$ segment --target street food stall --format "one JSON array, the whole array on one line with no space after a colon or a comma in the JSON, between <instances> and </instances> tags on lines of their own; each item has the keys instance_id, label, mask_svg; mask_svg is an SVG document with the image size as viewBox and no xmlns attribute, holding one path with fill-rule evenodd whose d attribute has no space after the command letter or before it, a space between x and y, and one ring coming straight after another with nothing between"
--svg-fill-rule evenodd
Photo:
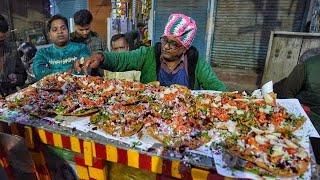
<instances>
[{"instance_id":1,"label":"street food stall","mask_svg":"<svg viewBox=\"0 0 320 180\"><path fill-rule=\"evenodd\" d=\"M100 77L84 76L77 76L66 73L48 75L38 82L9 96L2 100L0 111L0 121L5 132L24 137L35 164L35 175L41 179L50 179L51 175L43 154L43 144L70 151L74 154L70 159L75 162L76 175L81 179L107 179L108 173L106 162L117 163L157 174L180 179L209 179L240 178L252 179L263 178L296 178L309 179L316 176L317 169L314 163L314 158L309 141L309 136L320 137L300 105L298 100L292 99L275 100L275 96L268 87L256 91L251 95L237 92L191 91L182 86L174 85L167 87L160 86L156 83L146 84L121 80L104 80ZM14 175L10 169L10 161L6 158L6 154L1 153L0 160L9 177Z\"/></svg>"}]
</instances>

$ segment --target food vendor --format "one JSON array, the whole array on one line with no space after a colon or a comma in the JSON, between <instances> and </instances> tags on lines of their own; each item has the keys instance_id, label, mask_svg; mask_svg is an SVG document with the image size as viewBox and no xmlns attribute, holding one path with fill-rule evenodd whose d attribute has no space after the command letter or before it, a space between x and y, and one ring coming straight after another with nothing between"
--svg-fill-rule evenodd
<instances>
[{"instance_id":1,"label":"food vendor","mask_svg":"<svg viewBox=\"0 0 320 180\"><path fill-rule=\"evenodd\" d=\"M145 83L155 81L159 81L162 86L169 86L172 84L178 84L186 86L191 89L205 89L223 91L227 89L223 82L219 80L209 64L204 61L204 59L200 58L197 49L191 45L196 33L197 28L196 23L192 18L182 14L172 14L169 19L159 43L151 47L142 47L134 51L118 53L113 52L95 53L84 64L83 69L86 70L89 68L101 68L112 71L118 71L141 70L140 82ZM80 65L79 60L75 64L75 69L79 69Z\"/></svg>"}]
</instances>

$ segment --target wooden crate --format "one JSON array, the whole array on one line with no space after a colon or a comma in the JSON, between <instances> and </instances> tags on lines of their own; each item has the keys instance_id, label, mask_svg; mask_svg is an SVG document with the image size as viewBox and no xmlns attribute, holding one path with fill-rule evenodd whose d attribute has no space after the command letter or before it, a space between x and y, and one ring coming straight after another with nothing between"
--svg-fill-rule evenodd
<instances>
[{"instance_id":1,"label":"wooden crate","mask_svg":"<svg viewBox=\"0 0 320 180\"><path fill-rule=\"evenodd\" d=\"M262 84L263 84L271 80L275 83L281 80L289 75L297 64L307 59L307 58L316 54L320 54L320 33L308 33L294 32L276 31L272 31L270 37L268 51L265 64L264 72L262 80Z\"/></svg>"}]
</instances>

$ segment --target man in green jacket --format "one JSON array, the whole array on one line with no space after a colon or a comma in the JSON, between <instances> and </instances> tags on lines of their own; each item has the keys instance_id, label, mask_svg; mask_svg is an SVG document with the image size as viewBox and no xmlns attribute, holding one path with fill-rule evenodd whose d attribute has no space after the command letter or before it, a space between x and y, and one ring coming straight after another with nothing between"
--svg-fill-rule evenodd
<instances>
[{"instance_id":1,"label":"man in green jacket","mask_svg":"<svg viewBox=\"0 0 320 180\"><path fill-rule=\"evenodd\" d=\"M163 35L161 38L161 43L157 43L154 47L142 47L134 51L118 53L107 53L109 52L95 54L84 63L83 69L100 67L112 71L123 71L136 70L141 71L140 82L145 83L155 81L159 81L162 86L169 86L172 84L178 84L186 86L191 89L207 89L221 91L225 91L226 87L217 77L210 66L203 59L199 58L198 51L191 44L194 38L197 29L195 21L191 18L182 14L173 14L169 17L169 21L167 24ZM75 65L76 70L81 71L79 60Z\"/></svg>"},{"instance_id":2,"label":"man in green jacket","mask_svg":"<svg viewBox=\"0 0 320 180\"><path fill-rule=\"evenodd\" d=\"M277 94L278 98L295 98L299 99L300 103L303 104L311 120L319 133L320 131L320 72L320 55L312 57L308 59L303 63L297 65L287 78L284 79L274 85L274 89Z\"/></svg>"},{"instance_id":3,"label":"man in green jacket","mask_svg":"<svg viewBox=\"0 0 320 180\"><path fill-rule=\"evenodd\" d=\"M66 18L60 15L54 15L48 22L47 28L50 39L53 44L48 47L40 49L35 55L32 67L36 80L39 80L45 76L54 73L63 72L73 72L73 65L76 60L80 60L82 58L86 58L90 56L90 52L86 45L72 42L69 41L69 36L68 23Z\"/></svg>"}]
</instances>

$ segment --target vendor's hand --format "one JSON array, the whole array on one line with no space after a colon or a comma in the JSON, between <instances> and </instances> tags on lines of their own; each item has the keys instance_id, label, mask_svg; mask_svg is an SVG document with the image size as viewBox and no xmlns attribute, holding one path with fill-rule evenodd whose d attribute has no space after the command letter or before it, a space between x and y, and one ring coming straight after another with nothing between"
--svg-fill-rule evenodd
<instances>
[{"instance_id":1,"label":"vendor's hand","mask_svg":"<svg viewBox=\"0 0 320 180\"><path fill-rule=\"evenodd\" d=\"M93 54L89 59L85 61L83 66L83 70L86 71L89 69L94 69L98 68L100 64L104 61L104 58L102 54Z\"/></svg>"},{"instance_id":2,"label":"vendor's hand","mask_svg":"<svg viewBox=\"0 0 320 180\"><path fill-rule=\"evenodd\" d=\"M82 70L82 63L81 65L80 60L76 60L78 61L75 61L74 66L74 70L78 73L80 73Z\"/></svg>"},{"instance_id":3,"label":"vendor's hand","mask_svg":"<svg viewBox=\"0 0 320 180\"><path fill-rule=\"evenodd\" d=\"M82 70L82 66L83 68L84 63L86 60L82 57L81 56L80 60L75 61L74 66L74 70L78 73L80 73Z\"/></svg>"},{"instance_id":4,"label":"vendor's hand","mask_svg":"<svg viewBox=\"0 0 320 180\"><path fill-rule=\"evenodd\" d=\"M8 75L8 78L11 84L13 84L17 83L17 75L13 73L12 73Z\"/></svg>"}]
</instances>

